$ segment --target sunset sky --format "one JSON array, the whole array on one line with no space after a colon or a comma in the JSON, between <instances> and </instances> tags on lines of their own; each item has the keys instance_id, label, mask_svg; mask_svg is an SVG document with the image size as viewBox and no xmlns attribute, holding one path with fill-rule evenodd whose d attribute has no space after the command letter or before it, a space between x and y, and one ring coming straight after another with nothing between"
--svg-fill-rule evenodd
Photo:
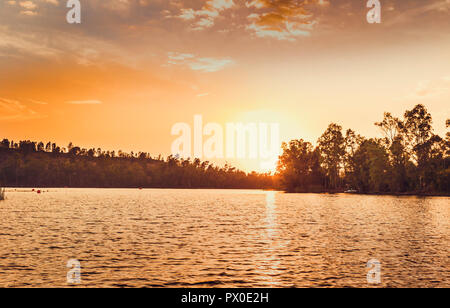
<instances>
[{"instance_id":1,"label":"sunset sky","mask_svg":"<svg viewBox=\"0 0 450 308\"><path fill-rule=\"evenodd\" d=\"M365 0L134 0L82 0L82 24L67 24L66 19L66 0L44 0L10 1L0 0L0 138L52 141L65 146L70 142L83 147L100 147L107 150L140 151L168 155L175 136L171 136L171 127L178 122L193 124L194 114L203 115L203 122L275 122L280 124L281 142L300 137L314 143L331 121L369 137L380 136L374 122L381 120L384 110L399 116L418 103L425 104L433 116L435 132L445 135L445 121L450 115L450 0L382 0L382 24L369 24L366 19L367 9ZM256 162L234 161L235 165L248 171L259 168Z\"/></svg>"}]
</instances>

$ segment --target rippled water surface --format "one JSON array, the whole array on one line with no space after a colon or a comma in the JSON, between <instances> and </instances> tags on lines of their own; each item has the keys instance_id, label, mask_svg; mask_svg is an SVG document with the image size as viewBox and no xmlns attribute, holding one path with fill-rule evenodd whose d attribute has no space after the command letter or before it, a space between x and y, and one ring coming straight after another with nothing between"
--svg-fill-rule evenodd
<instances>
[{"instance_id":1,"label":"rippled water surface","mask_svg":"<svg viewBox=\"0 0 450 308\"><path fill-rule=\"evenodd\" d=\"M366 263L373 258L381 262L381 286L450 287L450 281L450 198L441 197L431 198L343 195L286 194L275 192L232 190L148 190L48 189L41 194L22 189L9 189L7 193L7 200L0 202L0 287L66 287L67 261L74 258L81 262L81 286L88 287L328 287L342 286L368 287Z\"/></svg>"}]
</instances>

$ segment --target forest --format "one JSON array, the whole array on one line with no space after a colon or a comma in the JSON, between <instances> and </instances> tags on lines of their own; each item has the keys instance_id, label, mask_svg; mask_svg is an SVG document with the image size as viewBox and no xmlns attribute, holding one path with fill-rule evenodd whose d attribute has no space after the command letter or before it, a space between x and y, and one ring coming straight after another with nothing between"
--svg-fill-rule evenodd
<instances>
[{"instance_id":1,"label":"forest","mask_svg":"<svg viewBox=\"0 0 450 308\"><path fill-rule=\"evenodd\" d=\"M166 158L154 157L145 152L133 153L105 151L100 148L84 149L70 143L67 147L63 148L52 142L47 143L27 141L16 142L5 139L0 143L0 186L13 187L86 187L109 188L189 188L264 189L279 189L288 192L343 192L349 190L362 193L425 194L441 194L448 195L450 191L450 132L444 138L434 134L431 115L424 106L419 104L405 113L401 120L386 111L383 119L375 124L382 134L381 138L366 138L349 129L344 133L340 125L331 123L315 145L302 139L283 143L276 174L251 172L247 173L227 165L221 167L196 159L182 159L172 156ZM450 120L446 120L447 130L450 125Z\"/></svg>"},{"instance_id":2,"label":"forest","mask_svg":"<svg viewBox=\"0 0 450 308\"><path fill-rule=\"evenodd\" d=\"M291 141L282 145L283 153L279 159L277 170L277 185L289 192L339 192L347 190L356 191L360 193L373 193L450 194L450 159L449 154L450 132L443 138L433 133L432 116L423 105L419 104L412 109L405 112L402 119L395 117L390 113L386 112L382 121L375 123L384 137L367 139L349 128L345 133L340 125L332 123L318 140L315 147L309 142L300 139ZM447 130L450 125L450 120L446 120Z\"/></svg>"},{"instance_id":3,"label":"forest","mask_svg":"<svg viewBox=\"0 0 450 308\"><path fill-rule=\"evenodd\" d=\"M4 139L0 144L0 186L15 187L68 187L83 188L87 187L102 188L222 188L263 189L273 187L272 176L268 174L246 173L230 166L219 167L207 162L202 162L198 159L181 159L171 156L164 159L160 156L154 159L147 153L130 153L107 151L100 149L86 149L69 144L67 148L62 148L54 143L49 142L45 144L41 142L21 141L17 143Z\"/></svg>"}]
</instances>

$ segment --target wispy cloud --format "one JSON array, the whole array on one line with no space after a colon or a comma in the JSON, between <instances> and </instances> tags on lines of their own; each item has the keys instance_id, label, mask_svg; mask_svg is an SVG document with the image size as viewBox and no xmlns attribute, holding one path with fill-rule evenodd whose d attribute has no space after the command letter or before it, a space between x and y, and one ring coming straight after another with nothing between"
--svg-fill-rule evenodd
<instances>
[{"instance_id":1,"label":"wispy cloud","mask_svg":"<svg viewBox=\"0 0 450 308\"><path fill-rule=\"evenodd\" d=\"M43 0L44 2L49 3L55 5L59 5L59 1L57 0Z\"/></svg>"},{"instance_id":2,"label":"wispy cloud","mask_svg":"<svg viewBox=\"0 0 450 308\"><path fill-rule=\"evenodd\" d=\"M97 105L102 104L102 102L98 100L80 100L78 101L69 101L65 102L68 104L77 105Z\"/></svg>"},{"instance_id":3,"label":"wispy cloud","mask_svg":"<svg viewBox=\"0 0 450 308\"><path fill-rule=\"evenodd\" d=\"M213 27L216 23L217 19L223 16L226 11L230 13L225 17L227 20L227 29L220 29L221 32L228 31L232 28L240 29L244 29L258 37L270 37L282 40L295 40L296 37L303 36L309 36L313 26L316 22L313 17L313 13L306 8L309 7L327 7L331 4L326 0L248 0L235 2L231 0L209 0L199 9L195 9L191 7L185 7L182 2L176 2L180 7L175 17L189 23L192 30L204 30ZM174 17L172 13L170 17Z\"/></svg>"},{"instance_id":4,"label":"wispy cloud","mask_svg":"<svg viewBox=\"0 0 450 308\"><path fill-rule=\"evenodd\" d=\"M272 37L281 40L294 40L299 36L309 36L315 22L312 13L306 9L306 5L312 3L316 3L320 5L327 5L328 1L296 1L274 0L254 0L246 2L246 6L254 11L247 18L250 23L245 29L252 32L259 37Z\"/></svg>"},{"instance_id":5,"label":"wispy cloud","mask_svg":"<svg viewBox=\"0 0 450 308\"><path fill-rule=\"evenodd\" d=\"M39 118L43 117L40 114L28 107L20 101L11 99L4 98L0 98L0 120L26 120Z\"/></svg>"},{"instance_id":6,"label":"wispy cloud","mask_svg":"<svg viewBox=\"0 0 450 308\"><path fill-rule=\"evenodd\" d=\"M227 58L220 58L202 57L198 57L193 54L183 53L169 52L167 64L172 65L180 65L188 67L192 70L196 71L205 72L216 72L222 70L227 67L235 63L233 59Z\"/></svg>"},{"instance_id":7,"label":"wispy cloud","mask_svg":"<svg viewBox=\"0 0 450 308\"><path fill-rule=\"evenodd\" d=\"M391 19L386 22L386 25L390 25L389 26L402 23L414 21L417 17L428 13L435 12L448 14L450 10L450 0L436 0L434 1L424 1L419 5L403 11Z\"/></svg>"},{"instance_id":8,"label":"wispy cloud","mask_svg":"<svg viewBox=\"0 0 450 308\"><path fill-rule=\"evenodd\" d=\"M419 82L414 90L410 92L407 96L408 99L425 99L436 98L446 94L450 93L450 76L445 76L437 80L423 80Z\"/></svg>"},{"instance_id":9,"label":"wispy cloud","mask_svg":"<svg viewBox=\"0 0 450 308\"><path fill-rule=\"evenodd\" d=\"M18 1L19 5L22 9L20 12L20 14L30 16L34 16L38 15L37 10L36 12L37 6L33 1ZM14 5L16 4L14 0L13 6Z\"/></svg>"},{"instance_id":10,"label":"wispy cloud","mask_svg":"<svg viewBox=\"0 0 450 308\"><path fill-rule=\"evenodd\" d=\"M226 59L204 58L200 58L195 61L189 63L190 68L193 70L205 72L217 72L234 63L234 61L230 59Z\"/></svg>"},{"instance_id":11,"label":"wispy cloud","mask_svg":"<svg viewBox=\"0 0 450 308\"><path fill-rule=\"evenodd\" d=\"M29 100L29 101L35 104L42 105L48 105L48 103L46 102L36 100L30 99Z\"/></svg>"},{"instance_id":12,"label":"wispy cloud","mask_svg":"<svg viewBox=\"0 0 450 308\"><path fill-rule=\"evenodd\" d=\"M181 53L173 52L169 52L168 55L168 59L169 59L168 63L171 64L177 64L180 62L182 62L189 59L195 58L195 55L187 53Z\"/></svg>"},{"instance_id":13,"label":"wispy cloud","mask_svg":"<svg viewBox=\"0 0 450 308\"><path fill-rule=\"evenodd\" d=\"M208 0L199 10L195 10L192 8L181 8L179 14L175 17L191 22L191 28L194 30L201 30L212 27L215 23L215 19L219 17L222 11L229 9L235 6L233 0Z\"/></svg>"},{"instance_id":14,"label":"wispy cloud","mask_svg":"<svg viewBox=\"0 0 450 308\"><path fill-rule=\"evenodd\" d=\"M38 6L32 1L20 1L19 4L22 8L29 10L33 10Z\"/></svg>"}]
</instances>

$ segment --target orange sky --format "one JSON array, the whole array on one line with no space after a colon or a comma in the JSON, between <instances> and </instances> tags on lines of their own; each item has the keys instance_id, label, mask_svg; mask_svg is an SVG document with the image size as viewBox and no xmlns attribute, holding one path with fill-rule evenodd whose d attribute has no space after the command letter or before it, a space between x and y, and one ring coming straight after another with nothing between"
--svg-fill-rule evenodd
<instances>
[{"instance_id":1,"label":"orange sky","mask_svg":"<svg viewBox=\"0 0 450 308\"><path fill-rule=\"evenodd\" d=\"M379 136L373 123L381 119L384 111L390 111L399 116L419 102L425 104L433 115L436 133L445 134L445 119L449 118L450 82L450 0L382 0L382 24L368 24L366 20L367 9L365 0L271 0L178 0L96 0L82 1L82 24L69 25L66 21L66 1L56 0L0 1L0 138L52 141L64 145L72 142L83 147L99 147L110 150L139 151L168 155L175 137L171 135L171 127L178 122L193 124L193 115L202 114L204 122L276 122L280 124L282 142L301 137L314 143L331 121L367 136ZM245 170L258 170L258 161L230 161Z\"/></svg>"}]
</instances>

